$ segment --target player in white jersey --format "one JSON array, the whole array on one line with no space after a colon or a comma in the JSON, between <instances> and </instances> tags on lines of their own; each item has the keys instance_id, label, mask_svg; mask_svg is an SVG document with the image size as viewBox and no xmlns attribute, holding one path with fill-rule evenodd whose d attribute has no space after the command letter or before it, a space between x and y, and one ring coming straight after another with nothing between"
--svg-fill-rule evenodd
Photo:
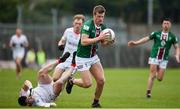
<instances>
[{"instance_id":1,"label":"player in white jersey","mask_svg":"<svg viewBox=\"0 0 180 109\"><path fill-rule=\"evenodd\" d=\"M16 29L16 34L12 36L10 41L9 45L12 49L13 53L13 59L15 60L16 66L16 77L19 78L21 70L21 62L24 57L25 53L25 48L28 47L28 41L25 35L22 34L22 30L19 28Z\"/></svg>"},{"instance_id":2,"label":"player in white jersey","mask_svg":"<svg viewBox=\"0 0 180 109\"><path fill-rule=\"evenodd\" d=\"M65 72L66 76L61 76L65 79L63 80L62 78L57 80L58 81L54 82L53 81L51 77L48 73L48 72L54 68L57 64L62 63L70 56L70 53L66 52L60 59L40 69L38 73L38 86L34 88L33 89L32 83L28 80L25 81L20 91L20 95L18 99L18 103L22 106L33 106L48 107L52 107L57 105L54 102L55 100L59 95L62 90L62 85L63 87L64 82L71 74L75 68L73 66L68 70ZM75 56L73 56L73 59L75 59ZM74 61L72 61L72 64L74 64Z\"/></svg>"},{"instance_id":3,"label":"player in white jersey","mask_svg":"<svg viewBox=\"0 0 180 109\"><path fill-rule=\"evenodd\" d=\"M54 72L53 75L53 80L55 81L59 79L62 75L62 73L66 70L71 66L71 62L73 55L73 54L77 49L77 48L79 41L80 37L80 33L81 27L84 21L84 16L80 14L78 14L73 17L73 27L69 28L66 29L61 39L58 44L58 47L60 51L64 50L63 55L65 52L69 52L71 54L69 58L63 63L61 63L56 67Z\"/></svg>"}]
</instances>

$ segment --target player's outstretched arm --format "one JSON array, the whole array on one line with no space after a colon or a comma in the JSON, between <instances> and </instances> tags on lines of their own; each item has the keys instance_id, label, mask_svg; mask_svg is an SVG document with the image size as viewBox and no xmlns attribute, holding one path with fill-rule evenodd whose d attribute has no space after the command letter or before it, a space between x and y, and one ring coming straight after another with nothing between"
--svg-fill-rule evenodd
<instances>
[{"instance_id":1,"label":"player's outstretched arm","mask_svg":"<svg viewBox=\"0 0 180 109\"><path fill-rule=\"evenodd\" d=\"M11 48L16 46L15 45L17 44L13 43L12 37L9 43L9 47Z\"/></svg>"},{"instance_id":2,"label":"player's outstretched arm","mask_svg":"<svg viewBox=\"0 0 180 109\"><path fill-rule=\"evenodd\" d=\"M180 51L178 43L177 42L174 46L175 48L175 52L176 50L175 56L177 63L180 63L179 54L180 56Z\"/></svg>"},{"instance_id":3,"label":"player's outstretched arm","mask_svg":"<svg viewBox=\"0 0 180 109\"><path fill-rule=\"evenodd\" d=\"M29 43L26 37L25 38L24 44L23 42L21 46L23 47L26 47L26 49L29 45Z\"/></svg>"},{"instance_id":4,"label":"player's outstretched arm","mask_svg":"<svg viewBox=\"0 0 180 109\"><path fill-rule=\"evenodd\" d=\"M132 47L135 46L146 43L148 40L149 42L149 36L145 36L147 37L144 37L136 41L131 40L131 41L128 42L128 47Z\"/></svg>"},{"instance_id":5,"label":"player's outstretched arm","mask_svg":"<svg viewBox=\"0 0 180 109\"><path fill-rule=\"evenodd\" d=\"M39 74L43 74L42 73L46 74L50 71L57 65L58 65L59 61L57 60L45 66L39 70Z\"/></svg>"}]
</instances>

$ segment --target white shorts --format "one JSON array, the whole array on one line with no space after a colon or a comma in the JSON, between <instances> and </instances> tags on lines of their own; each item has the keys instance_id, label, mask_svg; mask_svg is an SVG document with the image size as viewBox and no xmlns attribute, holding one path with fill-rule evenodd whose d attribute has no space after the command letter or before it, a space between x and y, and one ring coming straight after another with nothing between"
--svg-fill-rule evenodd
<instances>
[{"instance_id":1,"label":"white shorts","mask_svg":"<svg viewBox=\"0 0 180 109\"><path fill-rule=\"evenodd\" d=\"M59 64L55 67L63 70L69 69L67 68L70 68L71 64L71 62L67 61L66 61L64 62Z\"/></svg>"},{"instance_id":2,"label":"white shorts","mask_svg":"<svg viewBox=\"0 0 180 109\"><path fill-rule=\"evenodd\" d=\"M13 52L13 59L16 60L18 58L23 59L23 58L25 54L25 52L23 51L19 52Z\"/></svg>"},{"instance_id":3,"label":"white shorts","mask_svg":"<svg viewBox=\"0 0 180 109\"><path fill-rule=\"evenodd\" d=\"M155 58L151 58L150 56L148 63L151 64L159 65L160 68L165 69L166 69L168 61L166 60L159 60Z\"/></svg>"},{"instance_id":4,"label":"white shorts","mask_svg":"<svg viewBox=\"0 0 180 109\"><path fill-rule=\"evenodd\" d=\"M100 60L98 56L96 55L90 58L85 58L77 57L76 55L76 62L78 71L82 71L89 70L92 65L98 62L100 62Z\"/></svg>"},{"instance_id":5,"label":"white shorts","mask_svg":"<svg viewBox=\"0 0 180 109\"><path fill-rule=\"evenodd\" d=\"M65 71L70 68L71 68L71 62L69 61L65 61L65 62L58 64L55 69L58 69L56 68L61 69ZM76 66L75 68L73 68L72 74L75 74L78 70Z\"/></svg>"}]
</instances>

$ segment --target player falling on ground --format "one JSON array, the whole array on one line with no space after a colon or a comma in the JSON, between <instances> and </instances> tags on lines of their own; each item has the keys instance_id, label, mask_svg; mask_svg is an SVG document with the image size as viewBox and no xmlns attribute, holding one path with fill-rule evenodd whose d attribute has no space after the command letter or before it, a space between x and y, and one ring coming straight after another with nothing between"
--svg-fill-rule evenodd
<instances>
[{"instance_id":1,"label":"player falling on ground","mask_svg":"<svg viewBox=\"0 0 180 109\"><path fill-rule=\"evenodd\" d=\"M71 61L73 57L73 52L74 54L77 49L78 43L79 43L80 35L81 25L82 27L85 17L83 15L79 14L78 14L73 17L73 27L69 28L66 29L60 41L59 40L58 46L59 50L64 50L63 55L65 52L69 52L70 53L70 57L64 62L59 64L55 69L54 73L53 74L53 81L56 81L57 80L62 76L63 72L71 67Z\"/></svg>"},{"instance_id":2,"label":"player falling on ground","mask_svg":"<svg viewBox=\"0 0 180 109\"><path fill-rule=\"evenodd\" d=\"M140 39L136 41L129 41L128 44L129 47L137 46L137 45L146 43L147 42L150 40L154 40L154 45L153 45L149 59L150 68L150 72L148 80L147 92L146 94L147 98L150 98L151 96L151 92L153 84L155 78L156 76L157 80L162 81L164 74L165 70L167 66L169 55L169 51L171 47L171 45L173 45L175 49L176 53L175 52L175 57L177 62L180 63L179 56L180 53L179 48L177 37L171 32L170 31L171 23L170 19L166 18L167 19L163 19L162 24L162 30L160 31L152 32L150 36L147 36Z\"/></svg>"},{"instance_id":3,"label":"player falling on ground","mask_svg":"<svg viewBox=\"0 0 180 109\"><path fill-rule=\"evenodd\" d=\"M60 63L64 62L70 55L70 53L66 52L60 59L40 69L38 73L38 86L34 88L32 86L31 82L28 80L25 81L20 91L20 95L18 99L18 103L22 106L32 106L49 107L53 107L57 105L54 102L55 100L59 95L62 90L62 85L63 87L64 82L71 74L74 70L75 69L73 66L65 72L66 74L66 76L62 76L62 78L57 80L58 81L54 82L53 81L50 75L48 74L50 70L51 70L57 65ZM76 64L75 63L74 58L75 60L75 56L72 57L74 57L72 61L72 65Z\"/></svg>"},{"instance_id":4,"label":"player falling on ground","mask_svg":"<svg viewBox=\"0 0 180 109\"><path fill-rule=\"evenodd\" d=\"M99 58L97 54L98 44L98 43L106 38L107 38L105 33L101 33L102 30L106 28L103 22L105 14L105 8L101 5L97 5L99 6L95 6L93 12L93 19L91 19L85 22L82 27L81 32L81 38L78 45L76 61L77 67L81 77L80 79L69 78L66 88L67 93L71 93L72 88L73 84L77 85L77 86L85 88L89 88L92 84L92 80L91 73L94 78L95 78L96 82L96 89L94 95L94 100L92 104L92 107L101 107L99 100L103 90L105 80L104 71Z\"/></svg>"},{"instance_id":5,"label":"player falling on ground","mask_svg":"<svg viewBox=\"0 0 180 109\"><path fill-rule=\"evenodd\" d=\"M26 36L22 34L22 30L19 28L16 29L16 34L12 36L10 41L9 46L12 48L13 52L13 59L15 60L16 66L16 78L18 79L20 77L21 67L22 59L24 58L25 52L25 48L28 47L28 42Z\"/></svg>"}]
</instances>

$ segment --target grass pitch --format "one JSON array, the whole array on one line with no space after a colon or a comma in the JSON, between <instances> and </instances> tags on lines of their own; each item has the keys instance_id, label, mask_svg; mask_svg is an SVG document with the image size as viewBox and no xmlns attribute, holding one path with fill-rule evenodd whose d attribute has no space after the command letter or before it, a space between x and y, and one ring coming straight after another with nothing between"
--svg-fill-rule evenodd
<instances>
[{"instance_id":1,"label":"grass pitch","mask_svg":"<svg viewBox=\"0 0 180 109\"><path fill-rule=\"evenodd\" d=\"M147 84L147 80L149 73L149 69L105 69L106 82L103 93L101 99L101 104L103 108L180 108L180 69L167 69L163 81L159 82L155 80L151 99L147 99L145 96ZM32 81L34 87L37 85L37 75L36 70L28 69L23 69L22 79L16 81L15 74L15 70L4 69L0 69L0 108L17 108L21 107L17 103L19 89L22 85L24 80L28 79L28 80ZM87 89L80 88L75 85L71 94L69 96L64 90L56 102L58 108L89 108L93 99L93 96L95 88L95 82L93 82L93 86ZM78 76L78 74L75 75Z\"/></svg>"}]
</instances>

